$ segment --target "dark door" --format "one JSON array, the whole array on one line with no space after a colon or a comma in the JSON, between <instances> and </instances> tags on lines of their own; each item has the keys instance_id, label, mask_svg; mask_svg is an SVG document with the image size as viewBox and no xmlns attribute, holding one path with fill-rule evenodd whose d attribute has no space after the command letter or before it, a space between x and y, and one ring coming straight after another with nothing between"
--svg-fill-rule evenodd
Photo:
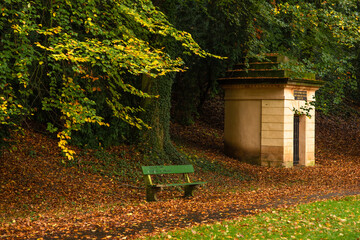
<instances>
[{"instance_id":1,"label":"dark door","mask_svg":"<svg viewBox=\"0 0 360 240\"><path fill-rule=\"evenodd\" d=\"M293 147L293 163L294 165L298 165L299 163L299 124L300 120L299 115L294 115L294 126Z\"/></svg>"}]
</instances>

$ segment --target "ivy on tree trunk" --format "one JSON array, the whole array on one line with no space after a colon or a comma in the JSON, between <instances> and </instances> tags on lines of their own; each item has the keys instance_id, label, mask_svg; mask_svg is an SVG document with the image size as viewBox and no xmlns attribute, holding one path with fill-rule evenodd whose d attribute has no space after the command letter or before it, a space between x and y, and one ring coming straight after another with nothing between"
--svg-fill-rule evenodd
<instances>
[{"instance_id":1,"label":"ivy on tree trunk","mask_svg":"<svg viewBox=\"0 0 360 240\"><path fill-rule=\"evenodd\" d=\"M169 74L155 79L145 74L142 79L142 90L150 94L159 96L157 98L145 99L144 104L144 108L145 110L143 118L148 120L148 124L152 127L142 132L141 140L145 150L150 159L150 161L156 164L172 163L173 164L183 164L187 161L184 156L179 153L173 145L170 138L170 119L171 97L171 91L175 74Z\"/></svg>"}]
</instances>

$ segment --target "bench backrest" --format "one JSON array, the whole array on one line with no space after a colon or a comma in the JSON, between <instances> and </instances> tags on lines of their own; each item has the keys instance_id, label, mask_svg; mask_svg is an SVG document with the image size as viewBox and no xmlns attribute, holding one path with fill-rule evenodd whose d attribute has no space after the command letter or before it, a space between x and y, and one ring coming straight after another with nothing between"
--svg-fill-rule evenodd
<instances>
[{"instance_id":1,"label":"bench backrest","mask_svg":"<svg viewBox=\"0 0 360 240\"><path fill-rule=\"evenodd\" d=\"M189 173L193 173L194 171L193 165L170 165L168 166L142 166L142 170L144 175L148 175L165 174L172 174Z\"/></svg>"}]
</instances>

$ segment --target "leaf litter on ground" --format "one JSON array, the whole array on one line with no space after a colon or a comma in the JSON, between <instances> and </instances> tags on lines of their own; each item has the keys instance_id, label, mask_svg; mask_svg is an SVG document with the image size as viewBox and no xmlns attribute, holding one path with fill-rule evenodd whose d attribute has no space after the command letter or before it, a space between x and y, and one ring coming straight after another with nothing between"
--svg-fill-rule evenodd
<instances>
[{"instance_id":1,"label":"leaf litter on ground","mask_svg":"<svg viewBox=\"0 0 360 240\"><path fill-rule=\"evenodd\" d=\"M4 151L1 157L0 185L0 238L9 239L56 239L106 239L131 239L182 228L225 220L303 203L342 196L360 194L360 158L359 123L356 118L345 121L318 115L317 119L316 134L316 166L290 169L254 166L226 156L223 152L223 130L202 120L186 127L172 123L172 134L176 147L187 155L194 164L196 169L193 177L209 182L196 192L196 196L190 199L183 199L181 190L175 189L162 191L159 195L160 202L149 203L145 201L145 191L140 172L141 155L131 146L117 146L106 151L112 156L121 155L121 161L129 166L127 177L114 174L114 169L101 167L105 162L92 150L81 156L75 164L62 164L64 157L57 152L56 141L40 133L27 129L24 135L15 135L16 144Z\"/></svg>"}]
</instances>

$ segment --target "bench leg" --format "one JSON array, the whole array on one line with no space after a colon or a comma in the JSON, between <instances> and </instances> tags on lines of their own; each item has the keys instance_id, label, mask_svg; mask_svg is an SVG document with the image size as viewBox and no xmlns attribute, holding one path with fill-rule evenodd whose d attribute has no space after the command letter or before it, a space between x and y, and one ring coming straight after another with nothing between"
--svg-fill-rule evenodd
<instances>
[{"instance_id":1,"label":"bench leg","mask_svg":"<svg viewBox=\"0 0 360 240\"><path fill-rule=\"evenodd\" d=\"M198 185L188 185L184 187L184 196L185 198L189 197L193 197L194 195L194 193L193 193L195 189L196 189Z\"/></svg>"},{"instance_id":2,"label":"bench leg","mask_svg":"<svg viewBox=\"0 0 360 240\"><path fill-rule=\"evenodd\" d=\"M153 201L157 201L158 200L157 197L157 192L158 192L162 189L159 187L150 187L150 186L146 188L146 200L149 202Z\"/></svg>"}]
</instances>

